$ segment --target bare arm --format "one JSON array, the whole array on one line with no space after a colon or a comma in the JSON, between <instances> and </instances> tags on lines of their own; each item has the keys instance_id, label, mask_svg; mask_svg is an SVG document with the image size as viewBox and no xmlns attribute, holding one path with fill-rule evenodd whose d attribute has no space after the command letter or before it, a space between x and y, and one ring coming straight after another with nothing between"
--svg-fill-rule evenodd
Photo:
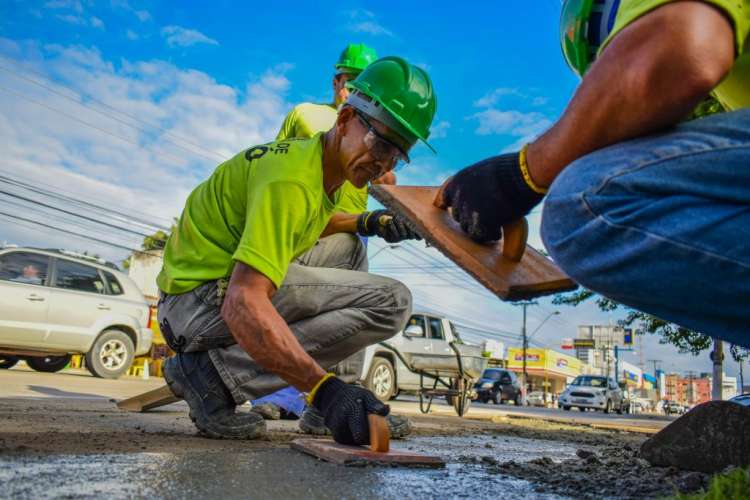
<instances>
[{"instance_id":1,"label":"bare arm","mask_svg":"<svg viewBox=\"0 0 750 500\"><path fill-rule=\"evenodd\" d=\"M531 175L538 185L549 186L558 174L572 161L593 151L618 142L650 133L679 122L717 85L730 69L734 60L734 34L731 22L717 9L700 1L682 1L665 5L642 17L621 31L611 42L585 76L581 85L559 121L539 139L529 146L527 159Z\"/></svg>"},{"instance_id":2,"label":"bare arm","mask_svg":"<svg viewBox=\"0 0 750 500\"><path fill-rule=\"evenodd\" d=\"M356 223L358 215L354 214L339 213L335 213L331 218L328 224L322 232L321 237L323 237L338 233L342 233L346 232L351 233L356 233L357 231Z\"/></svg>"},{"instance_id":3,"label":"bare arm","mask_svg":"<svg viewBox=\"0 0 750 500\"><path fill-rule=\"evenodd\" d=\"M232 273L229 285L221 311L221 315L238 344L258 363L267 370L273 372L301 391L309 392L326 373L302 347L284 320L278 313L271 302L271 298L276 290L274 284L264 275L244 263L237 262Z\"/></svg>"}]
</instances>

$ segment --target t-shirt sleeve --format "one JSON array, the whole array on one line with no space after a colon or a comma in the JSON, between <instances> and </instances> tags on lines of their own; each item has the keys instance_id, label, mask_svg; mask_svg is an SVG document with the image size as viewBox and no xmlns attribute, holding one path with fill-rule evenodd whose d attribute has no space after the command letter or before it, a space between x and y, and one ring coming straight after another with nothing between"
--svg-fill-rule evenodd
<instances>
[{"instance_id":1,"label":"t-shirt sleeve","mask_svg":"<svg viewBox=\"0 0 750 500\"><path fill-rule=\"evenodd\" d=\"M297 114L297 109L295 108L288 113L282 124L281 128L276 137L276 141L286 140L287 139L296 137L295 128L296 130Z\"/></svg>"},{"instance_id":2,"label":"t-shirt sleeve","mask_svg":"<svg viewBox=\"0 0 750 500\"><path fill-rule=\"evenodd\" d=\"M281 286L290 264L295 256L302 237L308 225L308 216L313 208L308 194L303 186L295 182L280 181L261 185L250 191L245 226L233 259L249 265L269 278L277 288Z\"/></svg>"},{"instance_id":3,"label":"t-shirt sleeve","mask_svg":"<svg viewBox=\"0 0 750 500\"><path fill-rule=\"evenodd\" d=\"M736 51L738 55L743 52L745 43L750 32L750 0L703 0L705 3L713 5L723 11L732 22L734 27ZM647 13L674 0L622 0L620 4L612 31L599 49L599 54L617 34L628 25Z\"/></svg>"}]
</instances>

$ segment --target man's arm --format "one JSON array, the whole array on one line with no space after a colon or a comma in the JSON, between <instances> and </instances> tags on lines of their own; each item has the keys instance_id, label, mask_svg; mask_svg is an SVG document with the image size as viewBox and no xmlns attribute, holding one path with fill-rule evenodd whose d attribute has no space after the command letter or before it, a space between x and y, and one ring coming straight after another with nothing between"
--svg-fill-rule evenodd
<instances>
[{"instance_id":1,"label":"man's arm","mask_svg":"<svg viewBox=\"0 0 750 500\"><path fill-rule=\"evenodd\" d=\"M321 238L327 236L338 233L357 233L357 221L358 215L340 212L333 215L321 234Z\"/></svg>"},{"instance_id":2,"label":"man's arm","mask_svg":"<svg viewBox=\"0 0 750 500\"><path fill-rule=\"evenodd\" d=\"M278 313L270 299L277 290L271 280L251 267L241 262L236 261L221 311L221 315L238 344L257 362L265 369L274 373L301 391L308 392L327 374L302 347L284 320Z\"/></svg>"},{"instance_id":3,"label":"man's arm","mask_svg":"<svg viewBox=\"0 0 750 500\"><path fill-rule=\"evenodd\" d=\"M679 122L716 86L732 67L735 56L733 25L718 8L699 1L681 1L662 6L638 19L616 35L584 77L581 85L559 121L528 148L529 173L537 185L549 186L558 174L572 161L591 152L621 141L648 134Z\"/></svg>"}]
</instances>

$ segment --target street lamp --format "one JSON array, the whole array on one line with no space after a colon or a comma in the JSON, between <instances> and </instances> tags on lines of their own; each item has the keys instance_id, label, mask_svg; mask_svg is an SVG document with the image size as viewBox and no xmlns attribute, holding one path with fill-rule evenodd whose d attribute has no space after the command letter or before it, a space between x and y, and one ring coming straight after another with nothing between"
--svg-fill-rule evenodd
<instances>
[{"instance_id":1,"label":"street lamp","mask_svg":"<svg viewBox=\"0 0 750 500\"><path fill-rule=\"evenodd\" d=\"M527 356L528 342L553 315L560 315L559 311L554 311L549 314L537 327L530 335L526 336L526 306L532 304L523 304L524 308L523 327L522 332L523 340L523 344L522 348L523 352L523 371L522 404L526 404L527 380ZM544 396L546 400L546 387L545 385Z\"/></svg>"}]
</instances>

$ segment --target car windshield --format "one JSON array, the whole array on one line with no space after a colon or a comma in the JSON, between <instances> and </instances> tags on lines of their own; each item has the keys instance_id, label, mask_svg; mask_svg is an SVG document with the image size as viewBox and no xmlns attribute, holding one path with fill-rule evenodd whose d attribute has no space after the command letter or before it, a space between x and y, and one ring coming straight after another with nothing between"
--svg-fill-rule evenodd
<instances>
[{"instance_id":1,"label":"car windshield","mask_svg":"<svg viewBox=\"0 0 750 500\"><path fill-rule=\"evenodd\" d=\"M486 370L483 375L483 378L495 381L500 380L502 373L502 372L495 370Z\"/></svg>"},{"instance_id":2,"label":"car windshield","mask_svg":"<svg viewBox=\"0 0 750 500\"><path fill-rule=\"evenodd\" d=\"M603 388L607 388L607 379L603 377L583 376L579 376L570 384L573 386L582 386Z\"/></svg>"}]
</instances>

